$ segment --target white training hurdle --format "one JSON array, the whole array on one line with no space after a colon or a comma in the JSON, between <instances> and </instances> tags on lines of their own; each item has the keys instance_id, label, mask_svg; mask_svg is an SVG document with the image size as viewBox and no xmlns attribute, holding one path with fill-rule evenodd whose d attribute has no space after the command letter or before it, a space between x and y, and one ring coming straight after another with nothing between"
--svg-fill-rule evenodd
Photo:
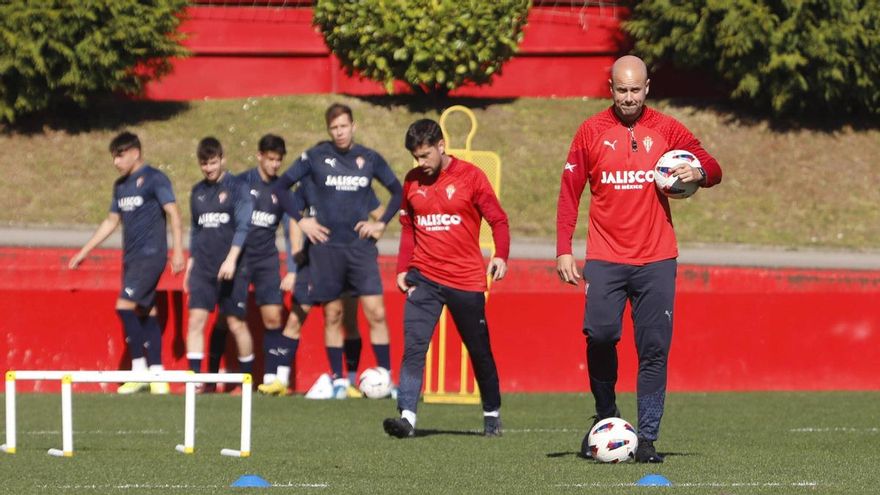
<instances>
[{"instance_id":1,"label":"white training hurdle","mask_svg":"<svg viewBox=\"0 0 880 495\"><path fill-rule=\"evenodd\" d=\"M195 452L195 391L197 383L240 383L242 388L240 449L222 449L220 453L225 456L242 457L250 457L251 430L252 380L251 374L233 373L206 373L198 374L188 371L135 372L131 371L83 371L29 370L25 371L6 371L6 443L0 446L0 450L13 455L16 451L16 380L61 380L62 416L62 449L49 449L48 454L59 457L73 457L72 383L100 383L131 382L150 383L161 382L185 384L185 398L184 443L176 445L176 450L182 453L191 454Z\"/></svg>"}]
</instances>

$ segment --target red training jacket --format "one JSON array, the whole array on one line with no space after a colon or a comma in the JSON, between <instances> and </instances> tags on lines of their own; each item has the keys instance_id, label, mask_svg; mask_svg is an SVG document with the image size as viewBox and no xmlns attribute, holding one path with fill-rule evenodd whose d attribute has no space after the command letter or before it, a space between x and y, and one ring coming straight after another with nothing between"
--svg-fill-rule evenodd
<instances>
[{"instance_id":1,"label":"red training jacket","mask_svg":"<svg viewBox=\"0 0 880 495\"><path fill-rule=\"evenodd\" d=\"M589 181L591 197L587 241L587 259L638 265L677 257L678 252L668 200L655 186L653 180L654 165L665 152L677 149L688 150L699 159L706 174L705 188L720 183L722 174L718 162L704 150L700 143L686 127L673 118L647 107L631 129L619 120L611 107L584 121L576 133L563 171L557 209L557 256L571 253L572 237L576 226L580 199L585 186Z\"/></svg>"}]
</instances>

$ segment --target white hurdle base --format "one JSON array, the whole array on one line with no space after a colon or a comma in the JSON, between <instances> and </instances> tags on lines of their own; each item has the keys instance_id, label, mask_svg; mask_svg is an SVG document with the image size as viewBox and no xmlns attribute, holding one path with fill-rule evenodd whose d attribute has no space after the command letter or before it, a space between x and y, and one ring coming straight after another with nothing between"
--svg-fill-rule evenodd
<instances>
[{"instance_id":1,"label":"white hurdle base","mask_svg":"<svg viewBox=\"0 0 880 495\"><path fill-rule=\"evenodd\" d=\"M187 371L78 371L39 370L7 371L6 376L6 443L1 446L2 451L13 455L16 451L16 401L15 384L16 380L61 380L62 410L62 449L49 449L47 453L55 457L73 457L72 383L93 383L126 382L153 383L157 382L186 383L185 402L185 427L184 444L178 444L175 448L179 453L192 454L195 450L195 384L200 383L237 383L242 385L241 428L240 450L222 449L220 455L238 457L250 457L250 451L252 412L252 378L250 374L234 373L210 373L198 374Z\"/></svg>"}]
</instances>

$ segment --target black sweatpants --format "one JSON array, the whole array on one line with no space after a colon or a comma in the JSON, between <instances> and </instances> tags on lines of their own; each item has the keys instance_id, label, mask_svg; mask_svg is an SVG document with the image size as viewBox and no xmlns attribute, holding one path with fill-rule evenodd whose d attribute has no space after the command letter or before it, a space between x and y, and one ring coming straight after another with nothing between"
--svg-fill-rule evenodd
<instances>
[{"instance_id":1,"label":"black sweatpants","mask_svg":"<svg viewBox=\"0 0 880 495\"><path fill-rule=\"evenodd\" d=\"M480 391L484 411L493 411L499 409L501 401L498 374L491 348L485 313L485 293L457 290L426 279L418 270L411 269L406 276L407 283L414 287L408 295L404 310L404 352L398 392L398 406L400 410L416 411L423 381L426 353L444 304L446 305L468 351Z\"/></svg>"},{"instance_id":2,"label":"black sweatpants","mask_svg":"<svg viewBox=\"0 0 880 495\"><path fill-rule=\"evenodd\" d=\"M587 338L587 355L590 384L596 405L596 414L601 418L613 415L616 409L615 385L617 380L618 361L616 346L622 331L622 316L627 300L631 301L637 353L639 362L637 382L638 422L638 436L650 440L656 440L664 408L667 378L668 357L671 343L677 261L670 259L643 265L630 265L588 260L584 269L584 279L588 283L583 327Z\"/></svg>"}]
</instances>

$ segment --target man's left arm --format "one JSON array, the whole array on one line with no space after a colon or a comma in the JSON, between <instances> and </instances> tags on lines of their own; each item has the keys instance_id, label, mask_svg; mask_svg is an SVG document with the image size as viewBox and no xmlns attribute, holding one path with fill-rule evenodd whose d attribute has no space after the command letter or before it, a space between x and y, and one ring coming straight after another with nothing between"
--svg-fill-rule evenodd
<instances>
[{"instance_id":1,"label":"man's left arm","mask_svg":"<svg viewBox=\"0 0 880 495\"><path fill-rule=\"evenodd\" d=\"M172 254L171 263L172 273L177 274L181 272L185 267L185 262L183 252L183 234L182 221L170 180L164 175L159 175L156 190L156 197L165 212L171 227L172 239Z\"/></svg>"},{"instance_id":2,"label":"man's left arm","mask_svg":"<svg viewBox=\"0 0 880 495\"><path fill-rule=\"evenodd\" d=\"M698 139L682 124L678 123L674 132L670 145L672 149L680 149L688 151L694 154L700 162L702 167L702 177L698 179L699 183L701 187L711 187L721 182L722 178L722 171L720 166L716 159L705 150Z\"/></svg>"},{"instance_id":3,"label":"man's left arm","mask_svg":"<svg viewBox=\"0 0 880 495\"><path fill-rule=\"evenodd\" d=\"M229 280L233 278L237 264L238 258L240 254L248 233L253 209L253 202L250 197L248 185L242 181L239 184L238 190L234 195L234 217L235 231L232 242L232 245L218 273L218 279Z\"/></svg>"},{"instance_id":4,"label":"man's left arm","mask_svg":"<svg viewBox=\"0 0 880 495\"><path fill-rule=\"evenodd\" d=\"M494 281L500 280L506 275L510 246L510 233L508 216L501 206L499 201L493 189L486 176L481 172L478 176L474 197L474 205L490 226L495 248L495 253L487 268L487 275L492 277Z\"/></svg>"}]
</instances>

